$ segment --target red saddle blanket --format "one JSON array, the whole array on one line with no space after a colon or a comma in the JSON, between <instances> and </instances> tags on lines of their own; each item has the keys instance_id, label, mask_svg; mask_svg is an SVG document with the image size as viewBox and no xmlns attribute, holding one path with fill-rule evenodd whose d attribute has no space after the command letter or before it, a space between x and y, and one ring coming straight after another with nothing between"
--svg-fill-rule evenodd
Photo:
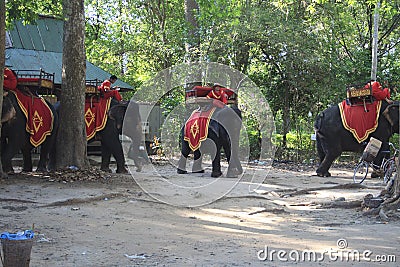
<instances>
[{"instance_id":1,"label":"red saddle blanket","mask_svg":"<svg viewBox=\"0 0 400 267\"><path fill-rule=\"evenodd\" d=\"M209 122L216 108L213 107L203 112L200 108L192 112L191 116L187 121L185 125L184 132L184 140L188 142L190 149L193 151L197 150L201 145L201 142L207 139Z\"/></svg>"},{"instance_id":2,"label":"red saddle blanket","mask_svg":"<svg viewBox=\"0 0 400 267\"><path fill-rule=\"evenodd\" d=\"M96 132L103 130L106 124L107 120L107 114L110 107L111 98L104 98L88 97L85 101L85 118L86 130L87 140L89 140L95 136Z\"/></svg>"},{"instance_id":3,"label":"red saddle blanket","mask_svg":"<svg viewBox=\"0 0 400 267\"><path fill-rule=\"evenodd\" d=\"M338 104L342 121L344 128L350 131L359 143L363 142L368 138L369 134L375 131L378 126L378 122L381 105L381 101L375 101L372 103L367 103L365 108L369 111L365 113L364 105L353 106L347 105L345 100Z\"/></svg>"},{"instance_id":4,"label":"red saddle blanket","mask_svg":"<svg viewBox=\"0 0 400 267\"><path fill-rule=\"evenodd\" d=\"M26 130L30 135L30 141L33 146L36 147L42 144L45 140L47 136L51 134L53 127L54 118L51 110L43 98L39 97L25 95L17 89L13 91L9 91L9 93L14 93L16 97L18 103L27 120L26 125Z\"/></svg>"}]
</instances>

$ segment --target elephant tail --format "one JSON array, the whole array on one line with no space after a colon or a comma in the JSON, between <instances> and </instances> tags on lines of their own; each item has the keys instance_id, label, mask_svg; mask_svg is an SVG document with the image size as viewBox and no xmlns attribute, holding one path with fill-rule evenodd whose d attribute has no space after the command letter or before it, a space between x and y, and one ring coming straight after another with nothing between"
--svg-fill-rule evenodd
<instances>
[{"instance_id":1,"label":"elephant tail","mask_svg":"<svg viewBox=\"0 0 400 267\"><path fill-rule=\"evenodd\" d=\"M318 114L315 120L314 126L314 130L317 132L320 131L321 127L322 129L322 124L324 115L323 111L322 113Z\"/></svg>"}]
</instances>

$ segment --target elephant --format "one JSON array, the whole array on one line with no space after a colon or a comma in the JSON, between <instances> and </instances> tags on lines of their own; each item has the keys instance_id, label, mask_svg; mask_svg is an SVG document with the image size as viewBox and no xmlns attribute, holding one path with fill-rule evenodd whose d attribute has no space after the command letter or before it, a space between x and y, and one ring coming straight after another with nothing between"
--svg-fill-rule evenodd
<instances>
[{"instance_id":1,"label":"elephant","mask_svg":"<svg viewBox=\"0 0 400 267\"><path fill-rule=\"evenodd\" d=\"M101 156L102 154L101 170L108 172L112 172L109 167L111 155L113 155L117 163L117 173L127 173L128 171L125 166L125 158L119 136L121 135L124 122L130 126L125 128L124 134L132 140L131 148L133 152L129 155L132 155L137 171L141 171L142 168L140 159L138 158L142 132L141 125L141 118L139 112L139 107L137 103L132 101L130 103L125 101L120 103L112 101L108 114L108 118L105 126L102 130L97 132L95 137L93 140L101 140ZM125 116L125 114L129 114L129 116Z\"/></svg>"},{"instance_id":2,"label":"elephant","mask_svg":"<svg viewBox=\"0 0 400 267\"><path fill-rule=\"evenodd\" d=\"M13 173L12 158L20 151L22 151L23 157L23 171L31 172L33 168L32 163L31 152L34 147L30 141L30 135L26 130L26 118L17 101L16 94L6 91L5 91L3 99L2 114L1 123L2 121L1 138L1 156L3 171L6 173ZM50 109L53 116L53 128L50 135L46 137L46 140L40 145L40 157L36 171L44 172L49 170L53 170L55 166L54 157L50 154L54 152L54 147L56 135L58 128L58 115L53 105L46 101L46 102Z\"/></svg>"},{"instance_id":3,"label":"elephant","mask_svg":"<svg viewBox=\"0 0 400 267\"><path fill-rule=\"evenodd\" d=\"M334 160L341 155L342 151L357 152L362 152L371 137L373 137L383 142L380 151L384 151L389 150L388 143L390 137L395 133L399 133L399 102L395 101L390 104L385 101L382 101L378 123L378 126L375 131L371 133L366 141L359 143L350 131L346 130L343 126L340 113L339 106L335 105L325 110L317 116L314 125L316 135L317 149L320 160L320 164L316 171L317 175L323 177L330 177L329 169ZM378 153L378 155L374 160L374 164L380 165L383 158L382 153Z\"/></svg>"},{"instance_id":4,"label":"elephant","mask_svg":"<svg viewBox=\"0 0 400 267\"><path fill-rule=\"evenodd\" d=\"M101 141L101 170L107 172L112 172L109 167L111 159L111 155L113 155L116 161L117 165L116 173L129 173L125 166L125 158L119 137L122 133L122 129L125 121L130 125L129 130L123 133L132 139L131 148L132 152L131 154L138 171L141 171L141 162L138 156L141 137L142 132L141 127L141 120L139 112L139 106L136 102L122 101L120 102L114 99L112 99L107 115L107 120L103 129L97 132L94 137L87 141L89 143L95 141ZM58 101L55 106L58 113L60 104ZM125 118L127 112L131 115Z\"/></svg>"},{"instance_id":5,"label":"elephant","mask_svg":"<svg viewBox=\"0 0 400 267\"><path fill-rule=\"evenodd\" d=\"M226 106L225 107L216 109L211 118L207 139L201 145L201 147L193 151L194 155L194 163L192 167L192 173L203 173L204 171L202 167L202 151L206 151L209 146L209 140L215 144L215 154L212 163L212 170L211 177L219 177L222 175L220 162L221 158L220 153L222 148L223 148L229 164L227 173L227 177L236 177L244 172L243 171L238 155L239 147L239 136L242 123L241 116L241 111L235 106L230 107ZM189 154L192 151L188 142L184 138L184 126L181 132L181 156L178 163L177 172L179 174L186 174L186 161Z\"/></svg>"}]
</instances>

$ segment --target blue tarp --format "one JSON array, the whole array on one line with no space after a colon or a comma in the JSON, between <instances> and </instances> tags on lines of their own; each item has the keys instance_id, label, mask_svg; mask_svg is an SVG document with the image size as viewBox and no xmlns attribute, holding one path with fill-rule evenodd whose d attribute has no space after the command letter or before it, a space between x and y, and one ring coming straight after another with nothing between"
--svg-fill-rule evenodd
<instances>
[{"instance_id":1,"label":"blue tarp","mask_svg":"<svg viewBox=\"0 0 400 267\"><path fill-rule=\"evenodd\" d=\"M0 239L17 240L23 240L32 239L34 236L34 232L31 230L27 230L16 233L11 233L5 232L1 233L0 238Z\"/></svg>"}]
</instances>

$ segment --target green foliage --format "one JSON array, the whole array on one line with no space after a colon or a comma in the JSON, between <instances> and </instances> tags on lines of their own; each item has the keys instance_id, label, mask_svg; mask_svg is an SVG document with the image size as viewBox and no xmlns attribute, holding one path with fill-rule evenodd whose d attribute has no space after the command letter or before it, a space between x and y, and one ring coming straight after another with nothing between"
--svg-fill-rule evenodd
<instances>
[{"instance_id":1,"label":"green foliage","mask_svg":"<svg viewBox=\"0 0 400 267\"><path fill-rule=\"evenodd\" d=\"M13 0L7 1L6 10L6 28L12 27L12 22L16 20L20 20L26 24L34 23L38 16L39 15L49 15L57 17L62 17L62 8L61 1L57 0L43 0L39 1L25 0Z\"/></svg>"},{"instance_id":2,"label":"green foliage","mask_svg":"<svg viewBox=\"0 0 400 267\"><path fill-rule=\"evenodd\" d=\"M200 40L197 52L201 61L224 63L246 74L259 88L269 103L277 126L277 138L283 138L277 144L285 147L277 151L291 151L280 155L297 158L301 151L312 151L313 144L309 142L309 136L313 131L313 119L320 111L344 99L346 85L365 82L370 78L373 28L372 24L376 1L363 1L345 0L339 1L317 0L302 1L282 0L263 1L219 0L196 0L199 7L196 32ZM171 66L188 61L187 45L192 38L190 25L185 21L185 1L175 0L166 1L134 0L86 0L86 48L88 60L136 87L140 85L160 71ZM388 81L392 89L400 87L400 63L399 59L400 25L399 0L382 2L379 11L378 81ZM39 13L59 15L60 0L29 1L25 0L14 0L7 3L8 21L19 18L30 21ZM260 136L257 127L247 110L243 114L247 119L248 136L252 155L257 156ZM183 101L182 93L175 92L162 99L164 107L169 111ZM400 95L392 92L392 98L399 99Z\"/></svg>"},{"instance_id":3,"label":"green foliage","mask_svg":"<svg viewBox=\"0 0 400 267\"><path fill-rule=\"evenodd\" d=\"M157 72L173 65L184 56L183 25L184 24L183 5L181 1L115 1L112 5L110 1L100 0L86 1L86 37L87 56L90 61L110 72L118 74L123 80L133 85L139 85Z\"/></svg>"}]
</instances>

